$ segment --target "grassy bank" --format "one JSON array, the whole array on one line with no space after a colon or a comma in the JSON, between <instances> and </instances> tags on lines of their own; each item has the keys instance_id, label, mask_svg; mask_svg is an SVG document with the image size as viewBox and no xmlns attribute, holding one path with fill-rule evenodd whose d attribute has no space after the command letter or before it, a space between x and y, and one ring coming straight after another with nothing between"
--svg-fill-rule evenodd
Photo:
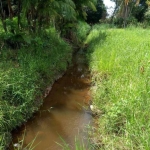
<instances>
[{"instance_id":1,"label":"grassy bank","mask_svg":"<svg viewBox=\"0 0 150 150\"><path fill-rule=\"evenodd\" d=\"M27 37L30 39L26 39L27 43L23 43L19 49L13 49L4 44L3 37L4 30L0 30L0 43L2 47L0 51L0 149L5 149L5 148L11 139L11 131L18 126L27 121L27 119L31 117L34 112L38 111L39 107L43 102L43 97L46 87L52 84L55 79L66 70L69 63L71 63L72 54L73 50L71 46L61 38L54 28L47 29L39 35L34 36L34 35ZM90 29L90 27L85 22L79 21L76 28L73 33L74 35L72 38L72 43L78 47L82 46L82 43Z\"/></svg>"},{"instance_id":2,"label":"grassy bank","mask_svg":"<svg viewBox=\"0 0 150 150\"><path fill-rule=\"evenodd\" d=\"M34 112L37 111L42 102L44 91L56 78L56 77L64 72L71 61L72 53L72 48L67 43L62 40L53 28L51 28L41 35L33 39L32 44L29 45L17 50L3 48L0 53L0 140L1 150L5 147L10 136L10 131L24 122L31 117Z\"/></svg>"},{"instance_id":3,"label":"grassy bank","mask_svg":"<svg viewBox=\"0 0 150 150\"><path fill-rule=\"evenodd\" d=\"M77 28L75 32L74 33L76 38L73 39L76 39L76 45L80 46L78 47L81 48L85 48L84 41L86 40L87 36L89 33L91 29L90 25L83 21L78 21Z\"/></svg>"},{"instance_id":4,"label":"grassy bank","mask_svg":"<svg viewBox=\"0 0 150 150\"><path fill-rule=\"evenodd\" d=\"M124 150L133 149L148 150L150 146L150 134L149 136L150 128L150 114L149 110L150 106L150 83L149 79L150 71L150 43L149 45L150 37L150 31L138 28L118 29L105 29L98 25L95 25L92 30L86 41L89 44L87 56L92 74L93 88L92 86L93 96L93 102L97 109L102 111L99 117L97 122L99 127L97 130L97 136L100 142L99 145L101 149L115 149Z\"/></svg>"}]
</instances>

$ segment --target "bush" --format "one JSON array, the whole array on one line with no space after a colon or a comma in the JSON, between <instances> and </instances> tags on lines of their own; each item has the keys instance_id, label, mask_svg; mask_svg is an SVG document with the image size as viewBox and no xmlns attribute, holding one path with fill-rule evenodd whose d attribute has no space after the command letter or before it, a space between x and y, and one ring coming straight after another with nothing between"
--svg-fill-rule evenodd
<instances>
[{"instance_id":1,"label":"bush","mask_svg":"<svg viewBox=\"0 0 150 150\"><path fill-rule=\"evenodd\" d=\"M84 48L85 45L84 42L87 36L90 31L91 28L90 25L89 26L86 22L82 21L78 21L77 26L73 33L74 37L73 38L73 44L76 46L78 46L78 48Z\"/></svg>"},{"instance_id":2,"label":"bush","mask_svg":"<svg viewBox=\"0 0 150 150\"><path fill-rule=\"evenodd\" d=\"M125 21L125 19L120 17L121 18L115 18L114 21L114 25L120 28L124 27L124 24L126 26L135 25L136 27L137 23L137 19L136 18L131 16L132 17L128 17Z\"/></svg>"}]
</instances>

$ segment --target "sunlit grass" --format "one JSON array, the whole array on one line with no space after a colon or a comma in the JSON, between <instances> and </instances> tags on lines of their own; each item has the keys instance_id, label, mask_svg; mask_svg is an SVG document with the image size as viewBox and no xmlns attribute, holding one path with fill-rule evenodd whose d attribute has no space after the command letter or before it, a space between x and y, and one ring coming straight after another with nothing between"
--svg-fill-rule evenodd
<instances>
[{"instance_id":1,"label":"sunlit grass","mask_svg":"<svg viewBox=\"0 0 150 150\"><path fill-rule=\"evenodd\" d=\"M150 146L150 137L149 133L150 129L150 112L149 114L150 103L150 52L149 54L150 48L150 31L138 28L122 29L110 29L104 30L99 26L95 26L88 37L87 42L89 46L87 55L89 62L90 67L93 77L92 79L94 84L93 88L93 92L94 102L96 106L103 111L103 115L99 118L99 124L100 128L98 130L102 138L103 149L139 149L148 150Z\"/></svg>"},{"instance_id":2,"label":"sunlit grass","mask_svg":"<svg viewBox=\"0 0 150 150\"><path fill-rule=\"evenodd\" d=\"M84 42L87 36L90 31L91 28L89 24L88 24L84 21L79 20L76 26L76 30L73 31L73 38L72 36L73 43L72 44L79 49L84 49L85 45L84 46Z\"/></svg>"}]
</instances>

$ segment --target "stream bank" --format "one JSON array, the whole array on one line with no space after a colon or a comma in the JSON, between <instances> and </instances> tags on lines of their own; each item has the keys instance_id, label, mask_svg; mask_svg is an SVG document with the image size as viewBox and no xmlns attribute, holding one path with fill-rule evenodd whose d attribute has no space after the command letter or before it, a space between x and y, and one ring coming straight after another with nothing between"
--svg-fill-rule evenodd
<instances>
[{"instance_id":1,"label":"stream bank","mask_svg":"<svg viewBox=\"0 0 150 150\"><path fill-rule=\"evenodd\" d=\"M91 113L88 107L91 99L90 94L90 73L87 65L85 59L85 53L81 50L75 54L75 56L73 59L73 64L67 71L62 78L58 79L54 84L50 92L44 101L43 105L40 109L38 113L35 114L33 118L32 118L20 128L14 131L13 132L13 146L22 146L24 149L29 143L35 139L34 144L31 146L36 146L35 150L47 149L50 150L58 150L62 149L60 143L64 148L66 145L71 149L75 149L75 139L78 139L80 145L84 144L84 147L87 147L88 139L87 127L90 125L92 118ZM22 144L17 141L22 141L22 137L24 139ZM13 149L11 144L10 149L11 150ZM81 144L79 141L82 141Z\"/></svg>"},{"instance_id":2,"label":"stream bank","mask_svg":"<svg viewBox=\"0 0 150 150\"><path fill-rule=\"evenodd\" d=\"M43 101L43 97L44 91L48 85L53 83L59 75L65 72L68 66L71 62L72 54L73 50L71 46L61 38L55 29L51 28L50 32L47 33L45 37L41 38L41 43L36 45L35 43L31 44L27 47L22 47L16 50L9 49L5 49L1 50L0 57L0 100L0 149L3 150L7 148L11 137L11 131L17 127L20 126L30 118L39 108Z\"/></svg>"}]
</instances>

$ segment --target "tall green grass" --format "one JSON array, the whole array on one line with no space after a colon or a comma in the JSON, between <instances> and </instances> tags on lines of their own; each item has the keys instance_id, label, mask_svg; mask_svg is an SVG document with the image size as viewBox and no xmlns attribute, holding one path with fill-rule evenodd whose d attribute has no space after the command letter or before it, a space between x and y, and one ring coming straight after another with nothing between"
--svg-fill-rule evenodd
<instances>
[{"instance_id":1,"label":"tall green grass","mask_svg":"<svg viewBox=\"0 0 150 150\"><path fill-rule=\"evenodd\" d=\"M80 20L77 22L76 29L72 31L73 36L72 39L72 44L79 49L84 49L85 47L85 43L84 42L87 37L87 36L89 33L91 29L90 25L85 22L85 21Z\"/></svg>"},{"instance_id":2,"label":"tall green grass","mask_svg":"<svg viewBox=\"0 0 150 150\"><path fill-rule=\"evenodd\" d=\"M43 98L44 90L47 86L53 83L57 76L63 73L71 62L72 54L72 47L61 38L54 28L48 28L38 35L32 35L28 36L27 43L22 43L21 48L17 50L8 48L7 45L3 45L3 46L0 52L0 149L5 149L8 145L9 141L11 140L11 136L10 132L15 128L25 122L30 118L35 111L37 111L42 103ZM75 45L82 48L84 44L82 44L86 37L90 29L90 26L84 22L79 21L76 29L74 32L74 38L73 45ZM2 37L0 42L0 43L4 43ZM0 30L0 34L3 34L3 30ZM1 24L0 28L1 29Z\"/></svg>"},{"instance_id":3,"label":"tall green grass","mask_svg":"<svg viewBox=\"0 0 150 150\"><path fill-rule=\"evenodd\" d=\"M42 102L44 91L47 86L51 85L58 75L62 74L66 69L68 65L71 61L72 55L72 50L71 46L64 41L57 33L52 27L44 32L42 32L40 36L32 37L31 44L24 46L18 50L14 50L3 48L0 52L0 146L3 147L2 149L7 146L10 135L10 131L17 126L19 126L29 118L30 118L35 111L37 111Z\"/></svg>"},{"instance_id":4,"label":"tall green grass","mask_svg":"<svg viewBox=\"0 0 150 150\"><path fill-rule=\"evenodd\" d=\"M86 41L89 44L87 56L92 74L93 88L92 87L93 95L93 102L102 112L98 122L99 126L97 130L97 135L101 143L101 149L120 149L125 150L132 149L149 150L150 146L150 110L149 112L150 104L150 31L139 28L119 29L111 29L103 30L99 25L95 25L92 30Z\"/></svg>"}]
</instances>

